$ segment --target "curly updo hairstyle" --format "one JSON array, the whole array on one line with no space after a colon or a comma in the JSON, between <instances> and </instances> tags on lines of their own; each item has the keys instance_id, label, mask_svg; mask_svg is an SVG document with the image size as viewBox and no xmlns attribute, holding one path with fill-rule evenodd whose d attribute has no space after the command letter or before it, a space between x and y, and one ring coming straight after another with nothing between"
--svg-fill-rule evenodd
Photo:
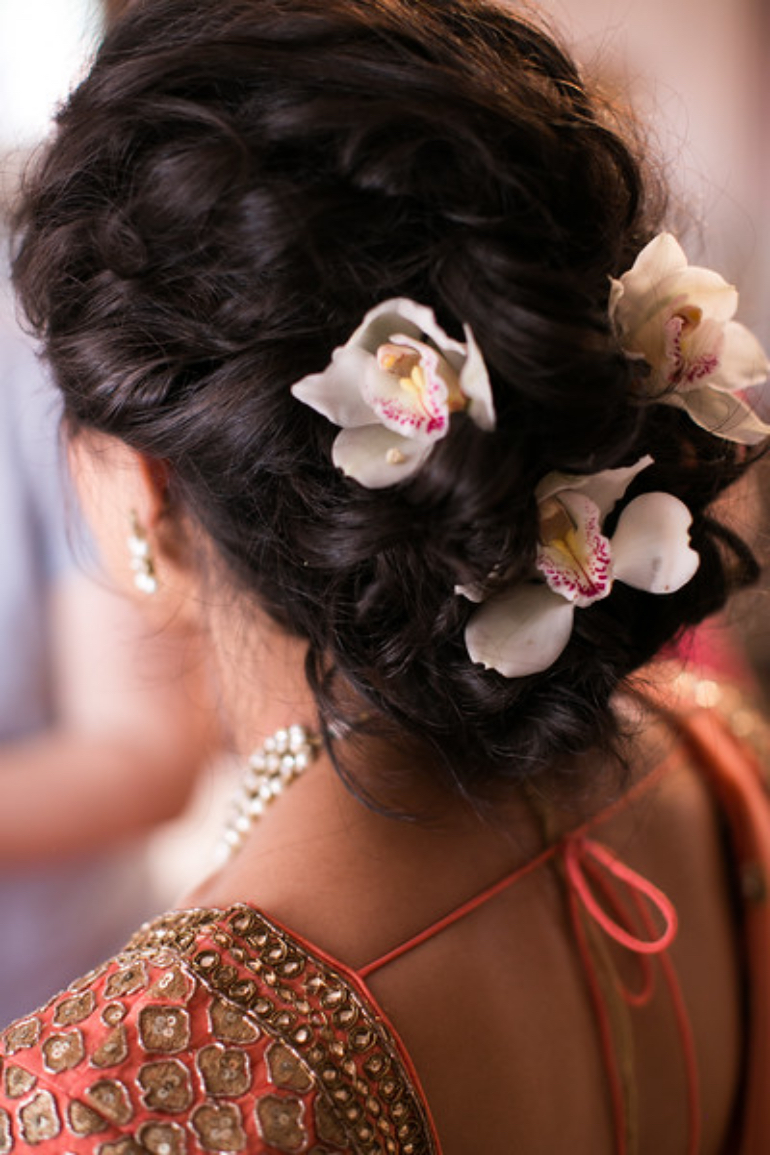
<instances>
[{"instance_id":1,"label":"curly updo hairstyle","mask_svg":"<svg viewBox=\"0 0 770 1155\"><path fill-rule=\"evenodd\" d=\"M326 733L342 720L352 687L373 723L420 744L424 764L473 798L492 784L565 772L575 754L614 747L618 732L610 700L619 683L685 628L722 606L729 589L756 574L749 550L707 516L708 505L744 468L741 450L704 432L673 406L634 404L634 379L644 370L621 353L607 320L609 278L625 271L659 225L636 156L611 125L569 58L544 33L497 4L466 0L138 0L107 37L89 74L60 113L56 136L28 182L15 264L17 290L55 370L71 428L101 430L169 466L170 501L210 535L233 581L286 629L309 641L308 674ZM682 498L693 514L692 543L702 559L698 574L681 592L659 597L616 584L611 596L577 613L570 643L555 665L536 676L510 680L470 662L463 635L472 605L453 591L458 582L482 582L502 564L514 582L530 575L537 543L536 483L552 469L586 474L633 462L645 452L655 457L626 496L661 489ZM460 413L417 476L389 489L369 490L335 470L330 455L337 428L291 396L291 383L324 367L375 303L401 295L432 307L445 330L461 339L463 322L471 326L490 371L498 420L491 434Z\"/></svg>"}]
</instances>

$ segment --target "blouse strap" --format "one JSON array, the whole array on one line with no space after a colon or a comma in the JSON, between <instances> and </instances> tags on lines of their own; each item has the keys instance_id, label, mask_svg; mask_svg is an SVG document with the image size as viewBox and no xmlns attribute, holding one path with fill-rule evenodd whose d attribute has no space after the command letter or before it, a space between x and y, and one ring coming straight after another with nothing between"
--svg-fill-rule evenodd
<instances>
[{"instance_id":1,"label":"blouse strap","mask_svg":"<svg viewBox=\"0 0 770 1155\"><path fill-rule=\"evenodd\" d=\"M569 840L582 838L590 830L608 820L642 794L652 788L670 768L668 758L643 779L633 785L623 796L583 823L565 838L548 847L527 863L493 883L416 934L369 963L354 972L363 980L441 933L477 910L560 854Z\"/></svg>"}]
</instances>

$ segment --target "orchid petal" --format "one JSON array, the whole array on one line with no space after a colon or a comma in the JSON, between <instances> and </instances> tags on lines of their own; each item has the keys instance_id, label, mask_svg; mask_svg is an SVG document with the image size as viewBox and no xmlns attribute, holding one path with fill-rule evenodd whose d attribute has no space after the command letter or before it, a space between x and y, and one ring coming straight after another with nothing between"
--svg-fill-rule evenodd
<instances>
[{"instance_id":1,"label":"orchid petal","mask_svg":"<svg viewBox=\"0 0 770 1155\"><path fill-rule=\"evenodd\" d=\"M635 302L646 296L655 289L661 280L688 267L687 257L679 244L671 234L665 232L658 235L644 247L638 255L633 266L616 281L612 281L610 304L610 316L615 320L615 314L622 298L630 298Z\"/></svg>"},{"instance_id":2,"label":"orchid petal","mask_svg":"<svg viewBox=\"0 0 770 1155\"><path fill-rule=\"evenodd\" d=\"M454 586L454 594L462 596L475 604L483 603L487 598L488 594L485 585L480 583L460 584Z\"/></svg>"},{"instance_id":3,"label":"orchid petal","mask_svg":"<svg viewBox=\"0 0 770 1155\"><path fill-rule=\"evenodd\" d=\"M616 319L616 315L621 302L625 294L625 287L621 281L614 278L610 277L610 294L608 304L608 312L610 320L613 324L617 324Z\"/></svg>"},{"instance_id":4,"label":"orchid petal","mask_svg":"<svg viewBox=\"0 0 770 1155\"><path fill-rule=\"evenodd\" d=\"M598 507L583 493L566 489L553 504L558 512L556 517L567 526L561 527L537 549L536 566L552 590L578 607L585 607L609 595L612 588L613 576L610 543L601 533L601 516ZM543 529L543 514L547 507L545 503L541 508L541 533Z\"/></svg>"},{"instance_id":5,"label":"orchid petal","mask_svg":"<svg viewBox=\"0 0 770 1155\"><path fill-rule=\"evenodd\" d=\"M574 611L573 605L554 593L546 585L528 584L492 597L472 614L465 631L465 640L471 659L507 677L521 677L541 672L553 664L566 647L572 631Z\"/></svg>"},{"instance_id":6,"label":"orchid petal","mask_svg":"<svg viewBox=\"0 0 770 1155\"><path fill-rule=\"evenodd\" d=\"M718 368L724 345L724 324L705 317L694 325L688 325L681 316L673 316L663 327L665 346L665 370L666 384L681 392L701 387L709 381Z\"/></svg>"},{"instance_id":7,"label":"orchid petal","mask_svg":"<svg viewBox=\"0 0 770 1155\"><path fill-rule=\"evenodd\" d=\"M620 307L618 317L623 347L629 353L642 354L656 370L666 369L666 325L675 317L694 310L701 316L695 327L708 323L721 327L734 315L738 304L738 292L717 274L705 269L689 268L661 282L642 299L635 301L627 299L625 307Z\"/></svg>"},{"instance_id":8,"label":"orchid petal","mask_svg":"<svg viewBox=\"0 0 770 1155\"><path fill-rule=\"evenodd\" d=\"M449 337L438 323L432 309L407 298L394 298L381 303L366 314L362 322L349 339L348 346L361 346L373 354L381 344L388 343L396 333L419 339L426 336L440 349L455 370L459 371L467 352L463 344Z\"/></svg>"},{"instance_id":9,"label":"orchid petal","mask_svg":"<svg viewBox=\"0 0 770 1155\"><path fill-rule=\"evenodd\" d=\"M460 373L460 386L463 394L468 400L468 414L478 427L485 431L493 431L496 426L496 415L489 375L481 352L470 327L465 324L464 329L467 348L467 355L465 363Z\"/></svg>"},{"instance_id":10,"label":"orchid petal","mask_svg":"<svg viewBox=\"0 0 770 1155\"><path fill-rule=\"evenodd\" d=\"M330 364L324 372L306 376L291 387L292 394L299 400L327 418L331 422L343 428L355 428L371 424L375 416L371 408L362 397L361 388L366 374L373 360L372 355L359 348L348 345L335 350Z\"/></svg>"},{"instance_id":11,"label":"orchid petal","mask_svg":"<svg viewBox=\"0 0 770 1155\"><path fill-rule=\"evenodd\" d=\"M661 298L679 299L684 298L687 305L692 305L702 310L704 318L724 323L730 320L737 310L739 297L736 287L725 281L721 275L709 269L696 266L690 266L664 279L661 283L657 291Z\"/></svg>"},{"instance_id":12,"label":"orchid petal","mask_svg":"<svg viewBox=\"0 0 770 1155\"><path fill-rule=\"evenodd\" d=\"M764 383L770 373L770 364L761 344L751 331L738 322L731 322L724 326L724 340L718 368L709 378L709 384L718 389L729 391L744 389Z\"/></svg>"},{"instance_id":13,"label":"orchid petal","mask_svg":"<svg viewBox=\"0 0 770 1155\"><path fill-rule=\"evenodd\" d=\"M345 347L360 347L373 354L379 346L388 342L395 331L411 337L419 339L423 331L422 322L427 322L433 315L431 310L407 299L398 298L384 301L367 312L362 321L350 337Z\"/></svg>"},{"instance_id":14,"label":"orchid petal","mask_svg":"<svg viewBox=\"0 0 770 1155\"><path fill-rule=\"evenodd\" d=\"M611 544L616 579L634 588L657 594L670 593L680 589L692 579L700 564L700 556L689 545L689 529L692 523L692 516L683 502L669 494L656 492L643 494L629 503L620 516Z\"/></svg>"},{"instance_id":15,"label":"orchid petal","mask_svg":"<svg viewBox=\"0 0 770 1155\"><path fill-rule=\"evenodd\" d=\"M697 425L726 440L746 445L758 444L770 435L770 425L764 423L737 395L707 386L681 394L673 392L660 398L661 402L683 409Z\"/></svg>"},{"instance_id":16,"label":"orchid petal","mask_svg":"<svg viewBox=\"0 0 770 1155\"><path fill-rule=\"evenodd\" d=\"M536 499L541 502L566 490L576 490L583 493L598 506L603 520L622 497L632 482L639 473L653 464L653 457L646 455L631 466L601 471L592 475L573 475L555 472L547 475L538 485L536 491Z\"/></svg>"},{"instance_id":17,"label":"orchid petal","mask_svg":"<svg viewBox=\"0 0 770 1155\"><path fill-rule=\"evenodd\" d=\"M455 373L438 351L414 338L408 338L395 335L392 340L419 357L419 368L415 369L416 379L380 369L377 359L371 358L363 384L363 394L372 412L385 427L402 436L421 441L433 441L444 437L448 431L450 420L449 378L454 377L454 388L460 408L464 406ZM398 346L391 344L387 347L393 349Z\"/></svg>"},{"instance_id":18,"label":"orchid petal","mask_svg":"<svg viewBox=\"0 0 770 1155\"><path fill-rule=\"evenodd\" d=\"M335 465L347 475L369 489L385 488L407 479L418 470L432 449L432 444L404 438L379 424L343 430L334 441L332 452L332 458Z\"/></svg>"}]
</instances>

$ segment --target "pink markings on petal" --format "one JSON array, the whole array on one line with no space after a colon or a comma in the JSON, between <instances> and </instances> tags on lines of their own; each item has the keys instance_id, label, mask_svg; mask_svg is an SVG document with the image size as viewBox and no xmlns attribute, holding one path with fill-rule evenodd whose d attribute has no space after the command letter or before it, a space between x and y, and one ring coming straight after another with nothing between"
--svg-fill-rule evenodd
<instances>
[{"instance_id":1,"label":"pink markings on petal","mask_svg":"<svg viewBox=\"0 0 770 1155\"><path fill-rule=\"evenodd\" d=\"M543 575L550 589L578 607L584 607L607 596L612 589L613 575L610 542L601 534L601 516L599 508L588 498L576 491L543 501L540 510L540 533L541 543L536 556L536 567Z\"/></svg>"},{"instance_id":2,"label":"pink markings on petal","mask_svg":"<svg viewBox=\"0 0 770 1155\"><path fill-rule=\"evenodd\" d=\"M364 387L364 397L382 423L401 436L431 440L442 438L448 431L451 413L465 408L467 402L460 389L457 374L442 355L430 346L419 341L399 334L378 348L376 356L378 372L367 380Z\"/></svg>"},{"instance_id":3,"label":"pink markings on petal","mask_svg":"<svg viewBox=\"0 0 770 1155\"><path fill-rule=\"evenodd\" d=\"M695 387L718 370L724 339L723 325L718 322L702 319L702 310L696 306L680 305L664 325L665 355L668 368L667 381L671 387Z\"/></svg>"}]
</instances>

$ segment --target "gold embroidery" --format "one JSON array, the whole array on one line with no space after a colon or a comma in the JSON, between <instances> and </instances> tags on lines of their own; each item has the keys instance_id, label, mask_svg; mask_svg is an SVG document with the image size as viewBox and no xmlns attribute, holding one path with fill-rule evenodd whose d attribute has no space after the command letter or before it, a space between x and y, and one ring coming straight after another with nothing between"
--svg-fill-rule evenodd
<instances>
[{"instance_id":1,"label":"gold embroidery","mask_svg":"<svg viewBox=\"0 0 770 1155\"><path fill-rule=\"evenodd\" d=\"M278 1087L301 1092L308 1092L313 1086L312 1077L307 1068L296 1055L280 1042L273 1042L266 1052L266 1059L270 1076L274 1084Z\"/></svg>"},{"instance_id":2,"label":"gold embroidery","mask_svg":"<svg viewBox=\"0 0 770 1155\"><path fill-rule=\"evenodd\" d=\"M193 985L190 980L179 967L174 966L169 969L153 984L148 993L150 997L156 997L183 1002L188 1002L193 992Z\"/></svg>"},{"instance_id":3,"label":"gold embroidery","mask_svg":"<svg viewBox=\"0 0 770 1155\"><path fill-rule=\"evenodd\" d=\"M119 1065L128 1057L128 1047L125 1026L119 1025L111 1030L104 1041L94 1052L90 1060L93 1066L99 1068L107 1068Z\"/></svg>"},{"instance_id":4,"label":"gold embroidery","mask_svg":"<svg viewBox=\"0 0 770 1155\"><path fill-rule=\"evenodd\" d=\"M221 999L214 997L209 1010L209 1016L212 1034L218 1039L224 1042L229 1042L247 1044L257 1041L260 1037L260 1032L257 1026L249 1020L245 1014L229 1005Z\"/></svg>"},{"instance_id":5,"label":"gold embroidery","mask_svg":"<svg viewBox=\"0 0 770 1155\"><path fill-rule=\"evenodd\" d=\"M345 1132L336 1116L331 1110L324 1099L319 1096L315 1104L315 1118L318 1137L325 1142L340 1145L345 1142Z\"/></svg>"},{"instance_id":6,"label":"gold embroidery","mask_svg":"<svg viewBox=\"0 0 770 1155\"><path fill-rule=\"evenodd\" d=\"M233 907L229 912L175 912L142 929L124 953L97 973L92 989L80 983L36 1015L8 1029L4 1037L9 1050L39 1047L36 1057L57 1079L51 1091L37 1092L35 1076L9 1059L1 1066L8 1104L17 1096L16 1114L0 1114L0 1155L12 1155L14 1134L24 1150L59 1134L64 1119L68 1133L100 1155L188 1155L192 1148L221 1155L245 1155L261 1136L275 1153L329 1155L355 1150L356 1155L435 1155L424 1108L393 1039L378 1014L355 984L249 907ZM88 1065L102 1070L121 1066L120 1078L92 1075L88 1090L81 1090ZM139 1098L153 1118L135 1119ZM83 1032L74 1025L93 1015Z\"/></svg>"},{"instance_id":7,"label":"gold embroidery","mask_svg":"<svg viewBox=\"0 0 770 1155\"><path fill-rule=\"evenodd\" d=\"M192 1114L192 1126L204 1150L215 1152L237 1152L245 1149L247 1140L242 1124L242 1119L238 1108L233 1104L219 1106L209 1105L198 1107Z\"/></svg>"},{"instance_id":8,"label":"gold embroidery","mask_svg":"<svg viewBox=\"0 0 770 1155\"><path fill-rule=\"evenodd\" d=\"M53 1020L54 1025L60 1027L75 1025L91 1015L95 1007L95 994L89 990L80 994L71 996L59 1003L54 1013Z\"/></svg>"},{"instance_id":9,"label":"gold embroidery","mask_svg":"<svg viewBox=\"0 0 770 1155\"><path fill-rule=\"evenodd\" d=\"M226 1005L234 1004L249 1022L296 1053L319 1089L313 1112L327 1124L321 1140L356 1149L357 1155L430 1155L434 1150L424 1105L403 1064L394 1041L374 1009L342 975L305 950L293 938L251 907L234 906L228 912L199 910L175 912L146 925L132 940L128 949L148 955L173 943L186 959L196 977ZM244 959L259 981L246 980L229 959ZM320 1003L320 1008L308 1015L297 1008ZM207 933L218 950L202 941Z\"/></svg>"},{"instance_id":10,"label":"gold embroidery","mask_svg":"<svg viewBox=\"0 0 770 1155\"><path fill-rule=\"evenodd\" d=\"M110 964L109 960L101 964L70 984L69 989L70 992L79 992L91 987L97 979L103 975L107 970Z\"/></svg>"},{"instance_id":11,"label":"gold embroidery","mask_svg":"<svg viewBox=\"0 0 770 1155\"><path fill-rule=\"evenodd\" d=\"M14 1144L11 1127L11 1120L8 1112L0 1107L0 1155L9 1155L13 1148Z\"/></svg>"},{"instance_id":12,"label":"gold embroidery","mask_svg":"<svg viewBox=\"0 0 770 1155\"><path fill-rule=\"evenodd\" d=\"M249 1057L244 1051L233 1048L227 1049L220 1044L213 1044L202 1049L198 1054L197 1063L207 1093L215 1097L227 1096L238 1097L248 1092L252 1081Z\"/></svg>"},{"instance_id":13,"label":"gold embroidery","mask_svg":"<svg viewBox=\"0 0 770 1155\"><path fill-rule=\"evenodd\" d=\"M105 987L105 997L110 998L120 998L135 994L146 987L149 981L145 963L141 960L121 969L110 976Z\"/></svg>"},{"instance_id":14,"label":"gold embroidery","mask_svg":"<svg viewBox=\"0 0 770 1155\"><path fill-rule=\"evenodd\" d=\"M37 1083L37 1078L33 1073L14 1065L9 1064L4 1071L4 1090L8 1098L16 1099L21 1097L33 1089Z\"/></svg>"},{"instance_id":15,"label":"gold embroidery","mask_svg":"<svg viewBox=\"0 0 770 1155\"><path fill-rule=\"evenodd\" d=\"M185 1155L187 1148L185 1131L178 1124L152 1122L144 1125L139 1129L138 1138L143 1148L152 1155Z\"/></svg>"},{"instance_id":16,"label":"gold embroidery","mask_svg":"<svg viewBox=\"0 0 770 1155\"><path fill-rule=\"evenodd\" d=\"M97 1155L146 1155L145 1149L129 1136L128 1138L123 1138L115 1142L106 1142L100 1145L97 1149Z\"/></svg>"},{"instance_id":17,"label":"gold embroidery","mask_svg":"<svg viewBox=\"0 0 770 1155\"><path fill-rule=\"evenodd\" d=\"M732 734L741 742L747 745L756 757L763 784L766 790L770 791L770 721L764 713L754 705L745 692L732 685L698 677L687 671L682 671L674 678L674 687L682 696L690 698L697 706L714 710Z\"/></svg>"},{"instance_id":18,"label":"gold embroidery","mask_svg":"<svg viewBox=\"0 0 770 1155\"><path fill-rule=\"evenodd\" d=\"M19 1115L21 1136L31 1145L37 1145L58 1136L61 1130L61 1124L53 1095L47 1091L41 1091L28 1103L20 1108Z\"/></svg>"},{"instance_id":19,"label":"gold embroidery","mask_svg":"<svg viewBox=\"0 0 770 1155\"><path fill-rule=\"evenodd\" d=\"M274 1095L267 1095L258 1100L256 1107L256 1115L260 1133L267 1143L278 1150L290 1154L301 1151L307 1146L308 1134L303 1122L304 1114L304 1105L300 1100Z\"/></svg>"},{"instance_id":20,"label":"gold embroidery","mask_svg":"<svg viewBox=\"0 0 770 1155\"><path fill-rule=\"evenodd\" d=\"M83 1060L85 1052L83 1036L79 1030L74 1030L69 1032L50 1035L42 1045L43 1061L44 1067L48 1072L57 1074L75 1067Z\"/></svg>"},{"instance_id":21,"label":"gold embroidery","mask_svg":"<svg viewBox=\"0 0 770 1155\"><path fill-rule=\"evenodd\" d=\"M85 1094L90 1104L94 1110L116 1125L123 1126L131 1120L134 1113L129 1094L127 1088L119 1080L103 1079L90 1086Z\"/></svg>"},{"instance_id":22,"label":"gold embroidery","mask_svg":"<svg viewBox=\"0 0 770 1155\"><path fill-rule=\"evenodd\" d=\"M166 1005L145 1007L140 1010L138 1028L141 1045L149 1052L174 1053L182 1051L190 1044L190 1024L187 1012L177 1007Z\"/></svg>"},{"instance_id":23,"label":"gold embroidery","mask_svg":"<svg viewBox=\"0 0 770 1155\"><path fill-rule=\"evenodd\" d=\"M101 1016L102 1022L108 1026L115 1026L122 1022L127 1013L127 1009L124 1004L118 1002L114 1002L107 1005L104 1009Z\"/></svg>"},{"instance_id":24,"label":"gold embroidery","mask_svg":"<svg viewBox=\"0 0 770 1155\"><path fill-rule=\"evenodd\" d=\"M176 1059L164 1061L145 1064L139 1071L137 1080L143 1092L143 1103L150 1109L166 1114L182 1113L192 1105L193 1093L189 1072L182 1062Z\"/></svg>"},{"instance_id":25,"label":"gold embroidery","mask_svg":"<svg viewBox=\"0 0 770 1155\"><path fill-rule=\"evenodd\" d=\"M108 1125L106 1120L85 1104L76 1099L72 1101L68 1108L67 1119L70 1130L78 1137L87 1137L105 1130Z\"/></svg>"},{"instance_id":26,"label":"gold embroidery","mask_svg":"<svg viewBox=\"0 0 770 1155\"><path fill-rule=\"evenodd\" d=\"M15 1024L6 1031L4 1037L4 1047L7 1054L12 1055L21 1050L33 1047L39 1041L41 1030L41 1022L36 1018L30 1018Z\"/></svg>"}]
</instances>

